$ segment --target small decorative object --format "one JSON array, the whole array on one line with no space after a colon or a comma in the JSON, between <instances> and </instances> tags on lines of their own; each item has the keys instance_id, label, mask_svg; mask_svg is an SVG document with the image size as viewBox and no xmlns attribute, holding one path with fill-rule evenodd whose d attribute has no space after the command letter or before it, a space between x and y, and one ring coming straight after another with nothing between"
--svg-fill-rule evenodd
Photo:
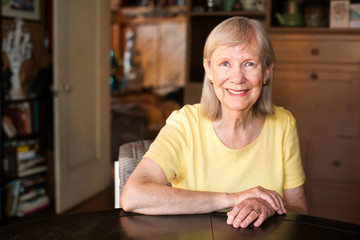
<instances>
[{"instance_id":1,"label":"small decorative object","mask_svg":"<svg viewBox=\"0 0 360 240\"><path fill-rule=\"evenodd\" d=\"M301 13L300 12L300 3L296 0L288 0L283 3L283 14L278 13L274 13L279 22L281 26L292 27L301 27L303 24L303 17Z\"/></svg>"},{"instance_id":2,"label":"small decorative object","mask_svg":"<svg viewBox=\"0 0 360 240\"><path fill-rule=\"evenodd\" d=\"M264 12L266 9L266 0L256 0L255 3L255 7L257 11Z\"/></svg>"},{"instance_id":3,"label":"small decorative object","mask_svg":"<svg viewBox=\"0 0 360 240\"><path fill-rule=\"evenodd\" d=\"M360 28L360 3L355 4L355 3L351 4L350 5L350 14L349 27L352 28Z\"/></svg>"},{"instance_id":4,"label":"small decorative object","mask_svg":"<svg viewBox=\"0 0 360 240\"><path fill-rule=\"evenodd\" d=\"M232 7L232 11L239 11L243 10L243 8L241 2L238 0L234 2Z\"/></svg>"},{"instance_id":5,"label":"small decorative object","mask_svg":"<svg viewBox=\"0 0 360 240\"><path fill-rule=\"evenodd\" d=\"M141 68L141 64L136 59L139 54L139 53L135 48L135 41L136 35L134 30L129 30L126 34L126 39L127 41L124 54L124 78L122 84L123 91L124 90L140 90L142 86L143 80L143 69Z\"/></svg>"},{"instance_id":6,"label":"small decorative object","mask_svg":"<svg viewBox=\"0 0 360 240\"><path fill-rule=\"evenodd\" d=\"M304 14L305 22L305 26L308 27L328 27L329 14L329 10L328 5L326 1L320 0L314 0L308 2L305 8Z\"/></svg>"},{"instance_id":7,"label":"small decorative object","mask_svg":"<svg viewBox=\"0 0 360 240\"><path fill-rule=\"evenodd\" d=\"M192 11L196 13L201 13L205 12L205 8L207 4L207 2L203 0L193 0L192 3L192 7L193 5Z\"/></svg>"},{"instance_id":8,"label":"small decorative object","mask_svg":"<svg viewBox=\"0 0 360 240\"><path fill-rule=\"evenodd\" d=\"M330 4L330 28L348 28L349 26L349 13L350 1L338 0L332 0Z\"/></svg>"},{"instance_id":9,"label":"small decorative object","mask_svg":"<svg viewBox=\"0 0 360 240\"><path fill-rule=\"evenodd\" d=\"M240 0L225 0L227 1L223 1L222 4L222 8L224 11L228 11L228 12L233 10L233 5Z\"/></svg>"},{"instance_id":10,"label":"small decorative object","mask_svg":"<svg viewBox=\"0 0 360 240\"><path fill-rule=\"evenodd\" d=\"M214 0L207 0L207 6L208 12L210 12L214 11Z\"/></svg>"},{"instance_id":11,"label":"small decorative object","mask_svg":"<svg viewBox=\"0 0 360 240\"><path fill-rule=\"evenodd\" d=\"M221 10L221 4L220 0L207 0L207 11L210 12L217 11Z\"/></svg>"},{"instance_id":12,"label":"small decorative object","mask_svg":"<svg viewBox=\"0 0 360 240\"><path fill-rule=\"evenodd\" d=\"M255 11L256 9L256 0L241 0L241 4L242 4L244 10L247 11Z\"/></svg>"},{"instance_id":13,"label":"small decorative object","mask_svg":"<svg viewBox=\"0 0 360 240\"><path fill-rule=\"evenodd\" d=\"M23 99L25 96L22 88L20 76L20 70L22 65L24 61L30 59L31 55L32 45L30 42L30 34L26 28L25 28L23 20L17 18L14 23L15 29L9 31L7 37L3 39L3 50L7 55L9 61L10 67L12 74L10 80L11 83L10 96L11 99Z\"/></svg>"}]
</instances>

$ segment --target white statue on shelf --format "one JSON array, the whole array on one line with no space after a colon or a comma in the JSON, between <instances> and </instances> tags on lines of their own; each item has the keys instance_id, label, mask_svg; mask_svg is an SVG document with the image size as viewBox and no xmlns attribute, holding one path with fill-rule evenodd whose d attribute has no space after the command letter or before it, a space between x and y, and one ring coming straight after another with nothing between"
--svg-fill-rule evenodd
<instances>
[{"instance_id":1,"label":"white statue on shelf","mask_svg":"<svg viewBox=\"0 0 360 240\"><path fill-rule=\"evenodd\" d=\"M30 34L25 27L22 19L16 18L15 21L15 29L9 31L7 37L3 39L3 50L7 55L12 73L10 81L11 81L10 98L13 99L21 99L25 97L22 89L20 75L21 66L24 61L30 59L31 55L32 45L30 42Z\"/></svg>"},{"instance_id":2,"label":"white statue on shelf","mask_svg":"<svg viewBox=\"0 0 360 240\"><path fill-rule=\"evenodd\" d=\"M137 59L140 53L136 50L135 45L135 41L136 35L135 31L132 29L126 33L126 43L124 55L124 77L122 83L122 89L125 90L139 90L142 88L144 71L141 66L141 62Z\"/></svg>"}]
</instances>

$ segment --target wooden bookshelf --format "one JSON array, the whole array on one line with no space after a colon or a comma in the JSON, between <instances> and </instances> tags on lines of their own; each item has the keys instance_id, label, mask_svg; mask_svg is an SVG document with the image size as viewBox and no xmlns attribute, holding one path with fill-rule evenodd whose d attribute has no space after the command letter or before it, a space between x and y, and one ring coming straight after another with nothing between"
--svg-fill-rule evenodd
<instances>
[{"instance_id":1,"label":"wooden bookshelf","mask_svg":"<svg viewBox=\"0 0 360 240\"><path fill-rule=\"evenodd\" d=\"M2 185L3 201L2 213L5 220L9 221L13 218L28 216L38 213L50 207L50 198L48 194L47 174L48 166L45 153L43 113L43 100L40 98L29 98L20 100L2 100L2 140L1 144L2 154L2 170L3 174Z\"/></svg>"}]
</instances>

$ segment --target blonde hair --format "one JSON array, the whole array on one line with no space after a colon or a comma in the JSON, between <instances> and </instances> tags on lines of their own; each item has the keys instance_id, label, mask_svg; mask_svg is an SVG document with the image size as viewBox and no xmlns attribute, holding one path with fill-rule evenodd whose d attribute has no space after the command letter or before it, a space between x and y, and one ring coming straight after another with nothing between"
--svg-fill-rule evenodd
<instances>
[{"instance_id":1,"label":"blonde hair","mask_svg":"<svg viewBox=\"0 0 360 240\"><path fill-rule=\"evenodd\" d=\"M230 47L236 46L240 44L249 44L253 36L255 36L260 49L259 54L259 58L263 67L264 71L270 67L275 62L275 58L272 46L264 27L259 21L242 17L232 17L222 22L214 28L208 36L204 48L203 59L206 59L209 65L213 53L217 47L224 45ZM201 113L207 118L211 120L215 120L221 117L221 105L215 94L214 90L208 78L205 76L203 84L203 89L200 103L201 107ZM273 74L271 71L267 84L263 85L261 95L253 107L253 113L256 115L265 116L269 114L273 114L272 87L272 80Z\"/></svg>"}]
</instances>

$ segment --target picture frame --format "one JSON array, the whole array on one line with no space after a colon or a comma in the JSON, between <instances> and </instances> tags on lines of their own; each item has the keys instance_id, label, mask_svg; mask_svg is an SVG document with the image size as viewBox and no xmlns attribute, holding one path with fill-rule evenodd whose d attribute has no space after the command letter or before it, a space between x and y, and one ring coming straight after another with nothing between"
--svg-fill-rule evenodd
<instances>
[{"instance_id":1,"label":"picture frame","mask_svg":"<svg viewBox=\"0 0 360 240\"><path fill-rule=\"evenodd\" d=\"M2 2L2 6L1 11L2 17L8 17L21 18L25 20L30 20L39 21L40 19L40 0L3 0Z\"/></svg>"},{"instance_id":2,"label":"picture frame","mask_svg":"<svg viewBox=\"0 0 360 240\"><path fill-rule=\"evenodd\" d=\"M349 15L350 1L346 0L332 0L330 3L330 28L348 28L349 26Z\"/></svg>"}]
</instances>

